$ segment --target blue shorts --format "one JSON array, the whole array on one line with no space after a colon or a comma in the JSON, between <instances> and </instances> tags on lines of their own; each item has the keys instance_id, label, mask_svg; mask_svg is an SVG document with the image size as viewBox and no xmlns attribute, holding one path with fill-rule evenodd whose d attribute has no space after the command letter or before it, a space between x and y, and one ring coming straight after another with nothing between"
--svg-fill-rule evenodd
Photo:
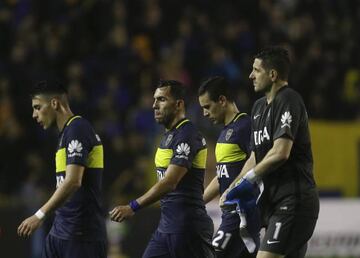
<instances>
[{"instance_id":1,"label":"blue shorts","mask_svg":"<svg viewBox=\"0 0 360 258\"><path fill-rule=\"evenodd\" d=\"M64 240L48 234L42 254L42 258L75 258L73 257L80 258L107 258L107 246L106 241L88 241L68 240Z\"/></svg>"},{"instance_id":2,"label":"blue shorts","mask_svg":"<svg viewBox=\"0 0 360 258\"><path fill-rule=\"evenodd\" d=\"M211 233L201 232L187 232L174 234L170 233L162 233L156 230L152 236L144 253L142 257L145 258L187 258L191 257L202 258L215 258L215 252L211 245Z\"/></svg>"}]
</instances>

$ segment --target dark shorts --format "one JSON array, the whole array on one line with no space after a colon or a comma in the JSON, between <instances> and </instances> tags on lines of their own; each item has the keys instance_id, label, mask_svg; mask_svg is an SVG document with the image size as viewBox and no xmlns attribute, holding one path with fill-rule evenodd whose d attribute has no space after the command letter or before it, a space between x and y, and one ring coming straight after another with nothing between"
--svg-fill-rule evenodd
<instances>
[{"instance_id":1,"label":"dark shorts","mask_svg":"<svg viewBox=\"0 0 360 258\"><path fill-rule=\"evenodd\" d=\"M162 233L156 230L152 236L144 253L142 257L145 258L211 258L215 258L215 252L211 245L211 234L209 233L190 232L173 234L169 233Z\"/></svg>"},{"instance_id":2,"label":"dark shorts","mask_svg":"<svg viewBox=\"0 0 360 258\"><path fill-rule=\"evenodd\" d=\"M240 231L239 229L229 232L225 232L219 229L216 233L213 240L212 244L215 249L217 258L248 258L252 257L252 258L256 257L258 246L258 244L256 248L252 253L249 252L240 236Z\"/></svg>"},{"instance_id":3,"label":"dark shorts","mask_svg":"<svg viewBox=\"0 0 360 258\"><path fill-rule=\"evenodd\" d=\"M42 258L72 258L76 257L77 258L107 258L107 248L106 241L86 241L66 240L60 239L52 235L48 234L45 243L42 254Z\"/></svg>"},{"instance_id":4,"label":"dark shorts","mask_svg":"<svg viewBox=\"0 0 360 258\"><path fill-rule=\"evenodd\" d=\"M286 255L286 257L296 257L298 258L305 257L307 242L313 234L315 227L317 219L312 217L305 217L300 215L280 214L274 214L270 219L270 220L260 247L260 250L278 254Z\"/></svg>"},{"instance_id":5,"label":"dark shorts","mask_svg":"<svg viewBox=\"0 0 360 258\"><path fill-rule=\"evenodd\" d=\"M311 237L314 231L319 211L319 201L317 191L314 189L302 194L302 197L300 201L294 196L289 196L276 204L272 213L267 213L271 215L265 219L266 231L260 246L260 250L285 255L286 257L299 258L305 257L308 241Z\"/></svg>"},{"instance_id":6,"label":"dark shorts","mask_svg":"<svg viewBox=\"0 0 360 258\"><path fill-rule=\"evenodd\" d=\"M247 216L247 227L240 230L239 225L235 229L228 227L226 221L223 220L213 239L212 244L214 246L218 258L223 257L229 258L250 257L256 257L257 251L259 249L260 241L260 220L257 208Z\"/></svg>"}]
</instances>

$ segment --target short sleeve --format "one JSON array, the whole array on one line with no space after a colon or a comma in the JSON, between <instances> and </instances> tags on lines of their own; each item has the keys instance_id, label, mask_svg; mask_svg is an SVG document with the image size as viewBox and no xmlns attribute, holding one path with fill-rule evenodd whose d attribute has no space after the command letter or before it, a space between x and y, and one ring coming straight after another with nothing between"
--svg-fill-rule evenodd
<instances>
[{"instance_id":1,"label":"short sleeve","mask_svg":"<svg viewBox=\"0 0 360 258\"><path fill-rule=\"evenodd\" d=\"M66 150L66 165L73 164L77 164L81 165L86 166L86 162L88 158L89 153L92 147L90 135L90 128L84 124L77 122L79 121L74 121L75 125L71 125L67 129L64 145Z\"/></svg>"},{"instance_id":2,"label":"short sleeve","mask_svg":"<svg viewBox=\"0 0 360 258\"><path fill-rule=\"evenodd\" d=\"M178 134L177 137L176 136L172 145L173 155L170 161L171 164L173 164L188 168L189 169L191 168L193 160L197 153L198 149L196 145L196 140L194 136L189 133L190 134L184 133L182 134Z\"/></svg>"},{"instance_id":3,"label":"short sleeve","mask_svg":"<svg viewBox=\"0 0 360 258\"><path fill-rule=\"evenodd\" d=\"M300 121L302 110L302 105L299 96L295 95L279 98L276 104L274 112L274 123L273 138L274 140L279 138L284 137L294 140L296 136Z\"/></svg>"}]
</instances>

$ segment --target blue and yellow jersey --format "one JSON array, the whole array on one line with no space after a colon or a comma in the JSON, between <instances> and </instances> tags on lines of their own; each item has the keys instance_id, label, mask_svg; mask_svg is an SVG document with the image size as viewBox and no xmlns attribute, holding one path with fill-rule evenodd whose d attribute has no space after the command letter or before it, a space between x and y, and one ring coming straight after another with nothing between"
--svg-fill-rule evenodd
<instances>
[{"instance_id":1,"label":"blue and yellow jersey","mask_svg":"<svg viewBox=\"0 0 360 258\"><path fill-rule=\"evenodd\" d=\"M222 194L229 186L241 171L242 168L249 155L249 149L251 130L251 119L247 114L243 113L238 113L234 118L229 124L225 126L221 132L217 141L215 152L217 167L217 172L218 180L220 187L220 194Z\"/></svg>"},{"instance_id":2,"label":"blue and yellow jersey","mask_svg":"<svg viewBox=\"0 0 360 258\"><path fill-rule=\"evenodd\" d=\"M71 164L75 164L85 167L81 186L56 212L56 216L50 234L65 240L76 239L87 241L102 240L106 239L106 234L104 222L104 211L102 205L101 194L101 190L103 171L103 146L100 139L88 121L79 116L73 116L68 120L59 136L58 148L56 154L56 173L57 187L63 182L66 176L66 167Z\"/></svg>"},{"instance_id":3,"label":"blue and yellow jersey","mask_svg":"<svg viewBox=\"0 0 360 258\"><path fill-rule=\"evenodd\" d=\"M217 168L217 174L219 185L220 194L222 195L223 193L240 173L250 153L249 149L251 133L251 119L246 113L238 113L231 122L224 127L220 134L216 144L215 153ZM224 213L222 217L222 223L221 227L224 227L234 229L239 227L239 218L237 214L226 214Z\"/></svg>"},{"instance_id":4,"label":"blue and yellow jersey","mask_svg":"<svg viewBox=\"0 0 360 258\"><path fill-rule=\"evenodd\" d=\"M158 180L162 180L166 176L166 171L169 165L173 164L187 168L187 172L178 184L175 190L165 195L161 200L161 217L158 230L163 233L177 233L187 231L194 229L212 230L212 221L206 212L203 197L203 191L204 177L207 154L207 148L205 139L188 119L183 119L176 124L174 128L166 132L163 136L155 156L155 162Z\"/></svg>"}]
</instances>

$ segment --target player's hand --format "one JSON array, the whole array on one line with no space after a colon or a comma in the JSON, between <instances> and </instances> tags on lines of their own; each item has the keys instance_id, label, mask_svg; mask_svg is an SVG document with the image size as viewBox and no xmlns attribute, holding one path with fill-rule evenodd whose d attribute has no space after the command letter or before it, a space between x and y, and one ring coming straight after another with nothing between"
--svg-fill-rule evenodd
<instances>
[{"instance_id":1,"label":"player's hand","mask_svg":"<svg viewBox=\"0 0 360 258\"><path fill-rule=\"evenodd\" d=\"M238 205L239 199L234 199L232 200L225 201L227 200L225 200L220 207L223 213L236 213L237 211L236 209Z\"/></svg>"},{"instance_id":2,"label":"player's hand","mask_svg":"<svg viewBox=\"0 0 360 258\"><path fill-rule=\"evenodd\" d=\"M28 237L38 228L42 225L43 220L40 219L34 215L24 220L20 225L17 230L18 235L21 237Z\"/></svg>"},{"instance_id":3,"label":"player's hand","mask_svg":"<svg viewBox=\"0 0 360 258\"><path fill-rule=\"evenodd\" d=\"M253 184L248 181L247 179L243 178L241 178L238 183L236 183L235 187L234 187L227 193L226 197L226 201L229 200L237 199L242 198L249 198L253 197L254 193L254 188Z\"/></svg>"},{"instance_id":4,"label":"player's hand","mask_svg":"<svg viewBox=\"0 0 360 258\"><path fill-rule=\"evenodd\" d=\"M135 213L131 208L129 205L122 205L120 206L116 206L113 210L109 212L110 218L113 221L120 222L133 216Z\"/></svg>"}]
</instances>

